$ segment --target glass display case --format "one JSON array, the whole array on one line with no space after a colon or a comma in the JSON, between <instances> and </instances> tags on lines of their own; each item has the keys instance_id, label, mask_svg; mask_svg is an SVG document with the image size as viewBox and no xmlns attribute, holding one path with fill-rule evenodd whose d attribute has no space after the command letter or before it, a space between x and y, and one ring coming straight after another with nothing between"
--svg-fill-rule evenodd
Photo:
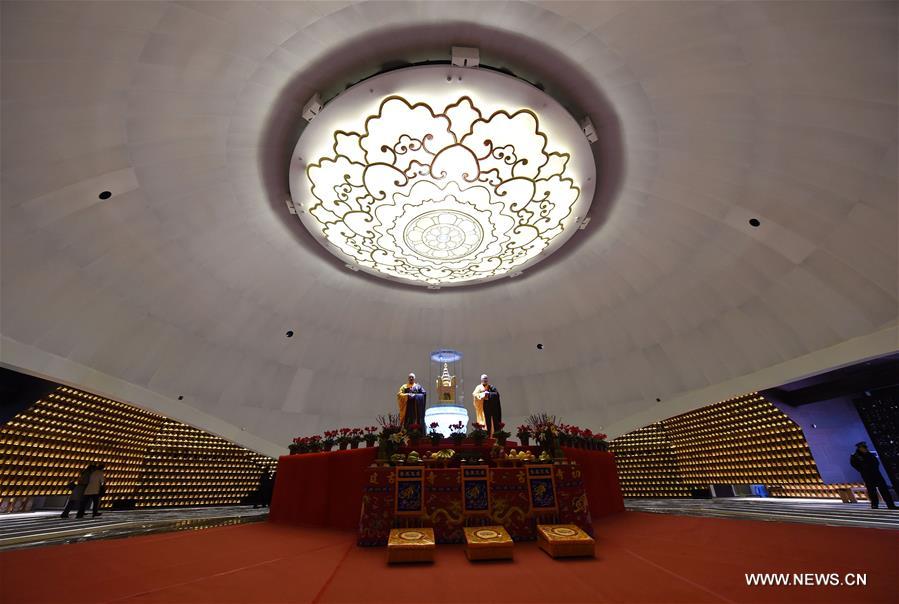
<instances>
[{"instance_id":1,"label":"glass display case","mask_svg":"<svg viewBox=\"0 0 899 604\"><path fill-rule=\"evenodd\" d=\"M467 432L469 418L467 409L464 404L464 388L462 360L463 356L461 352L448 349L434 350L430 355L429 389L428 407L425 413L426 429L433 421L438 423L437 431L447 437L450 433L449 425L461 422Z\"/></svg>"}]
</instances>

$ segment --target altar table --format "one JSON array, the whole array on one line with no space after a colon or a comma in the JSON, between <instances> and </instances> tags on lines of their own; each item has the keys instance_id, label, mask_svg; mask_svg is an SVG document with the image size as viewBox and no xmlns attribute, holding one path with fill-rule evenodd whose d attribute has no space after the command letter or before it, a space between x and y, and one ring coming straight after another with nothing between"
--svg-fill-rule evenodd
<instances>
[{"instance_id":1,"label":"altar table","mask_svg":"<svg viewBox=\"0 0 899 604\"><path fill-rule=\"evenodd\" d=\"M575 463L489 468L482 466L464 466L460 468L435 469L409 466L368 468L357 545L368 546L386 545L391 528L424 526L433 528L437 543L464 543L464 526L502 525L515 541L536 540L536 524L541 521L576 525L592 535L593 527L581 468ZM475 487L476 498L471 495L471 486Z\"/></svg>"},{"instance_id":2,"label":"altar table","mask_svg":"<svg viewBox=\"0 0 899 604\"><path fill-rule=\"evenodd\" d=\"M279 461L269 520L273 522L351 530L358 529L364 489L370 476L367 471L376 458L377 448L360 448L362 449L282 456ZM617 477L613 454L605 452L564 448L566 455L579 464L591 515L595 517L623 511L623 501Z\"/></svg>"}]
</instances>

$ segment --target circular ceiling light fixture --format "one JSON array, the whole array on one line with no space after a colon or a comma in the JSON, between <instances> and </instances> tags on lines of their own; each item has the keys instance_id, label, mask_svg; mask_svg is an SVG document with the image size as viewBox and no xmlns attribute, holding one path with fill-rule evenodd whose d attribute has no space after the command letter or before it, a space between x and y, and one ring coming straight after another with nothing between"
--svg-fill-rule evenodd
<instances>
[{"instance_id":1,"label":"circular ceiling light fixture","mask_svg":"<svg viewBox=\"0 0 899 604\"><path fill-rule=\"evenodd\" d=\"M318 110L299 138L289 172L292 203L303 223L318 241L347 265L390 280L433 288L491 281L505 275L516 276L557 249L570 238L587 214L595 188L595 163L589 143L577 122L557 101L527 82L494 71L441 65L409 67L374 76L350 88Z\"/></svg>"}]
</instances>

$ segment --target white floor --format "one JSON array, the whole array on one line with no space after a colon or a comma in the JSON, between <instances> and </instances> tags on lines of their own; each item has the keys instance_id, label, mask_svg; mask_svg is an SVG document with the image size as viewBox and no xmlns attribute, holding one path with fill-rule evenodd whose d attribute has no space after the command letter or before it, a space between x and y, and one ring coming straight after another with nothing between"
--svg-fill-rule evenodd
<instances>
[{"instance_id":1,"label":"white floor","mask_svg":"<svg viewBox=\"0 0 899 604\"><path fill-rule=\"evenodd\" d=\"M882 501L879 509L872 509L868 502L844 503L838 500L825 499L735 497L731 498L696 499L625 499L625 508L630 511L712 517L820 524L835 526L845 526L899 530L899 510L886 509Z\"/></svg>"},{"instance_id":2,"label":"white floor","mask_svg":"<svg viewBox=\"0 0 899 604\"><path fill-rule=\"evenodd\" d=\"M74 511L67 520L60 517L61 511L45 511L5 514L0 515L0 550L64 543L103 538L118 538L149 533L192 529L262 520L267 517L268 508L255 509L251 506L209 507L149 509L118 511L105 510L99 517L93 518L89 513L83 518L76 518Z\"/></svg>"}]
</instances>

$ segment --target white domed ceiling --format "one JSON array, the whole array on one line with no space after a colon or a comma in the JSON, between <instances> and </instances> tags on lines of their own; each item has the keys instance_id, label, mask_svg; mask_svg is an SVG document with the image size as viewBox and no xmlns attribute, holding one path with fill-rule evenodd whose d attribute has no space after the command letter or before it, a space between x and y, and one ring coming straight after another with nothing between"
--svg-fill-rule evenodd
<instances>
[{"instance_id":1,"label":"white domed ceiling","mask_svg":"<svg viewBox=\"0 0 899 604\"><path fill-rule=\"evenodd\" d=\"M616 434L677 412L897 348L897 4L889 2L621 2L234 2L3 2L2 24L2 363L161 411L268 453L278 453L292 436L347 425L366 425L393 406L393 392L409 370L427 374L428 351L445 346L464 351L468 386L486 371L501 390L508 424L534 411L550 410L573 422ZM305 125L300 110L315 91L328 100L344 88L387 68L449 57L450 46L479 47L483 63L538 84L575 116L590 116L601 139L592 145L597 171L589 224L550 257L513 279L436 291L391 282L347 269L287 211L290 154Z\"/></svg>"}]
</instances>

